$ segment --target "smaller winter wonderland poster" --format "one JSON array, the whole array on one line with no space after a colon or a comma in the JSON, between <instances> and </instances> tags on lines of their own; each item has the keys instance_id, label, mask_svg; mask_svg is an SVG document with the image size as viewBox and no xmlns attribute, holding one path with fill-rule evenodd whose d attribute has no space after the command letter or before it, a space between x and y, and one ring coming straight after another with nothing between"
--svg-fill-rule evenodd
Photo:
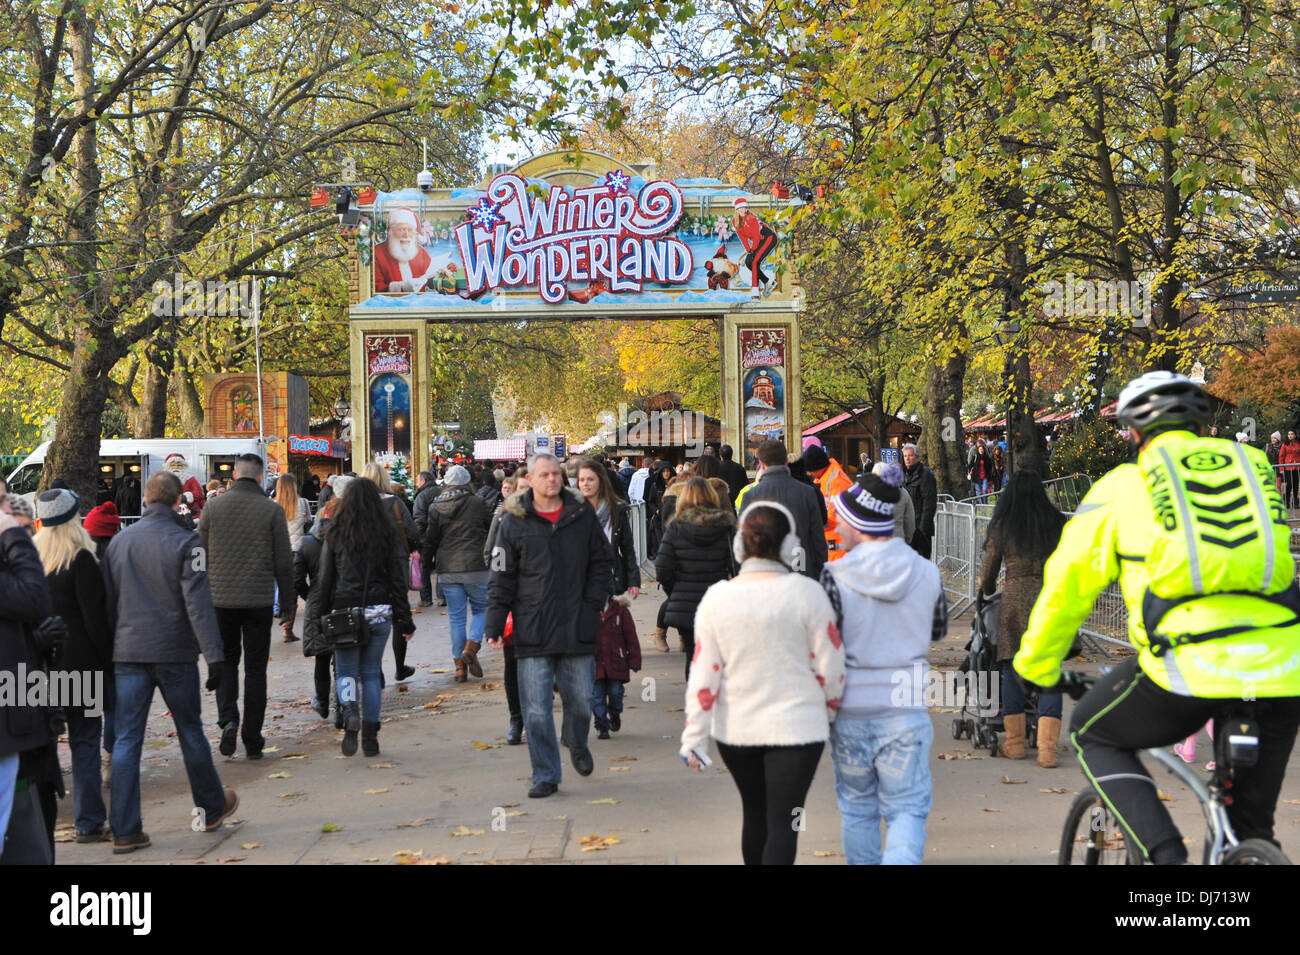
<instances>
[{"instance_id":1,"label":"smaller winter wonderland poster","mask_svg":"<svg viewBox=\"0 0 1300 955\"><path fill-rule=\"evenodd\" d=\"M739 349L742 380L742 403L745 438L745 466L750 469L757 466L756 448L765 440L785 441L787 436L786 369L787 332L784 327L774 328L744 328L739 330Z\"/></svg>"}]
</instances>

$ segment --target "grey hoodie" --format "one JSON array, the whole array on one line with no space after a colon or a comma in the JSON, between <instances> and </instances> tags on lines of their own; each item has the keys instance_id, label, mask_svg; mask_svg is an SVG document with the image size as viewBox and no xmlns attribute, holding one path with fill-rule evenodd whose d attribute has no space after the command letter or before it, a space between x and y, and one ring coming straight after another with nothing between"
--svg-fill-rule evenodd
<instances>
[{"instance_id":1,"label":"grey hoodie","mask_svg":"<svg viewBox=\"0 0 1300 955\"><path fill-rule=\"evenodd\" d=\"M826 566L821 580L838 614L846 658L846 684L839 715L860 718L875 717L925 709L924 694L929 669L928 652L931 641L942 637L948 628L946 603L938 568L915 551L899 537L860 543L843 558Z\"/></svg>"}]
</instances>

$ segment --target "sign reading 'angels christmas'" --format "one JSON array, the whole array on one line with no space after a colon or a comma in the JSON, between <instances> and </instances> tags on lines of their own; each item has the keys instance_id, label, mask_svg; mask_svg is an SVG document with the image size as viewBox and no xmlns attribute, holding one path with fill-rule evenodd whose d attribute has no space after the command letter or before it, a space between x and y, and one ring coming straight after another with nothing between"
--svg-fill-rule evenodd
<instances>
[{"instance_id":1,"label":"sign reading 'angels christmas'","mask_svg":"<svg viewBox=\"0 0 1300 955\"><path fill-rule=\"evenodd\" d=\"M470 296L497 287L536 286L543 301L555 305L570 297L567 282L587 282L596 291L640 292L645 282L679 284L689 281L694 265L690 249L682 240L669 235L684 212L682 192L670 181L648 182L635 196L628 192L630 177L621 170L613 170L597 185L568 189L553 185L545 197L529 196L526 181L513 173L496 177L488 187L487 196L470 208L468 220L454 229Z\"/></svg>"}]
</instances>

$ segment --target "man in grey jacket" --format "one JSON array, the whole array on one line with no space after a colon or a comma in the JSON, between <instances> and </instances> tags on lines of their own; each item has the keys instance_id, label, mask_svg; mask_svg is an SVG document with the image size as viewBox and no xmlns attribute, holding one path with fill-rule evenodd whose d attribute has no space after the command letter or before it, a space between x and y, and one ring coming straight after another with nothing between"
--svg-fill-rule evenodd
<instances>
[{"instance_id":1,"label":"man in grey jacket","mask_svg":"<svg viewBox=\"0 0 1300 955\"><path fill-rule=\"evenodd\" d=\"M226 662L217 692L222 737L219 748L223 756L234 755L237 731L242 738L248 759L261 759L265 741L262 734L267 696L267 667L276 587L281 595L281 619L292 626L297 605L293 581L293 557L284 510L260 491L264 463L258 455L244 454L236 460L231 488L204 507L198 530L207 557L212 593ZM245 688L242 728L238 700L241 649L244 656Z\"/></svg>"},{"instance_id":2,"label":"man in grey jacket","mask_svg":"<svg viewBox=\"0 0 1300 955\"><path fill-rule=\"evenodd\" d=\"M819 489L794 478L787 463L788 455L783 443L773 440L761 442L756 450L759 465L757 482L746 490L741 500L742 506L739 516L743 518L744 510L755 501L764 500L774 501L783 505L792 513L796 522L796 533L808 558L808 566L800 569L806 575L818 580L827 560L828 552L824 529L823 506Z\"/></svg>"},{"instance_id":3,"label":"man in grey jacket","mask_svg":"<svg viewBox=\"0 0 1300 955\"><path fill-rule=\"evenodd\" d=\"M238 807L237 793L221 785L202 726L197 656L201 650L209 666L208 689L214 689L222 671L223 652L200 537L182 523L176 512L182 489L180 481L168 471L151 475L145 486L145 511L140 520L114 537L105 554L104 569L109 598L109 618L114 628L114 658L116 738L112 752L110 825L114 834L114 853L126 853L151 845L142 827L139 763L154 687L160 689L176 729L200 825L207 831L217 829Z\"/></svg>"}]
</instances>

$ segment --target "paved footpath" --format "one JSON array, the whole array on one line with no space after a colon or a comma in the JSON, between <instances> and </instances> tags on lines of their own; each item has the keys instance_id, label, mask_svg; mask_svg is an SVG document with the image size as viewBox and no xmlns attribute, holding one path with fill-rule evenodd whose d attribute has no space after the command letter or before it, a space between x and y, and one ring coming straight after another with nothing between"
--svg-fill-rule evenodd
<instances>
[{"instance_id":1,"label":"paved footpath","mask_svg":"<svg viewBox=\"0 0 1300 955\"><path fill-rule=\"evenodd\" d=\"M657 652L649 639L661 594L654 585L633 604L645 666L628 685L622 731L606 742L590 736L596 772L580 778L565 757L560 793L543 800L528 799L530 775L527 747L503 745L508 718L501 682L501 656L483 648L484 680L453 684L445 612L434 606L419 614L408 660L418 671L401 693L390 684L383 695L381 757L344 759L339 752L340 733L310 710L312 663L274 630L264 759L219 756L214 694L204 693L203 713L219 774L242 800L234 820L217 833L192 832L191 797L172 723L156 693L141 767L144 825L154 845L129 855L113 856L110 843L80 846L72 842L72 799L60 803L58 863L231 865L341 863L393 864L405 859L459 863L740 863L740 800L719 759L701 775L687 771L677 755L684 693L683 654ZM951 738L952 711L934 707L934 806L928 824L927 863L1053 864L1065 811L1084 781L1071 754L1063 752L1059 769L1043 770L1032 760L995 759ZM843 863L829 751L823 757L805 808L799 863ZM1287 854L1300 860L1300 781L1294 754L1278 810L1277 832ZM1197 803L1183 787L1157 766L1157 778L1197 860L1203 828ZM952 668L961 661L969 619L961 619L931 653L935 666ZM72 790L67 747L60 745L68 790ZM394 671L390 649L383 666L389 678ZM1209 759L1210 747L1202 736L1201 759Z\"/></svg>"}]
</instances>

